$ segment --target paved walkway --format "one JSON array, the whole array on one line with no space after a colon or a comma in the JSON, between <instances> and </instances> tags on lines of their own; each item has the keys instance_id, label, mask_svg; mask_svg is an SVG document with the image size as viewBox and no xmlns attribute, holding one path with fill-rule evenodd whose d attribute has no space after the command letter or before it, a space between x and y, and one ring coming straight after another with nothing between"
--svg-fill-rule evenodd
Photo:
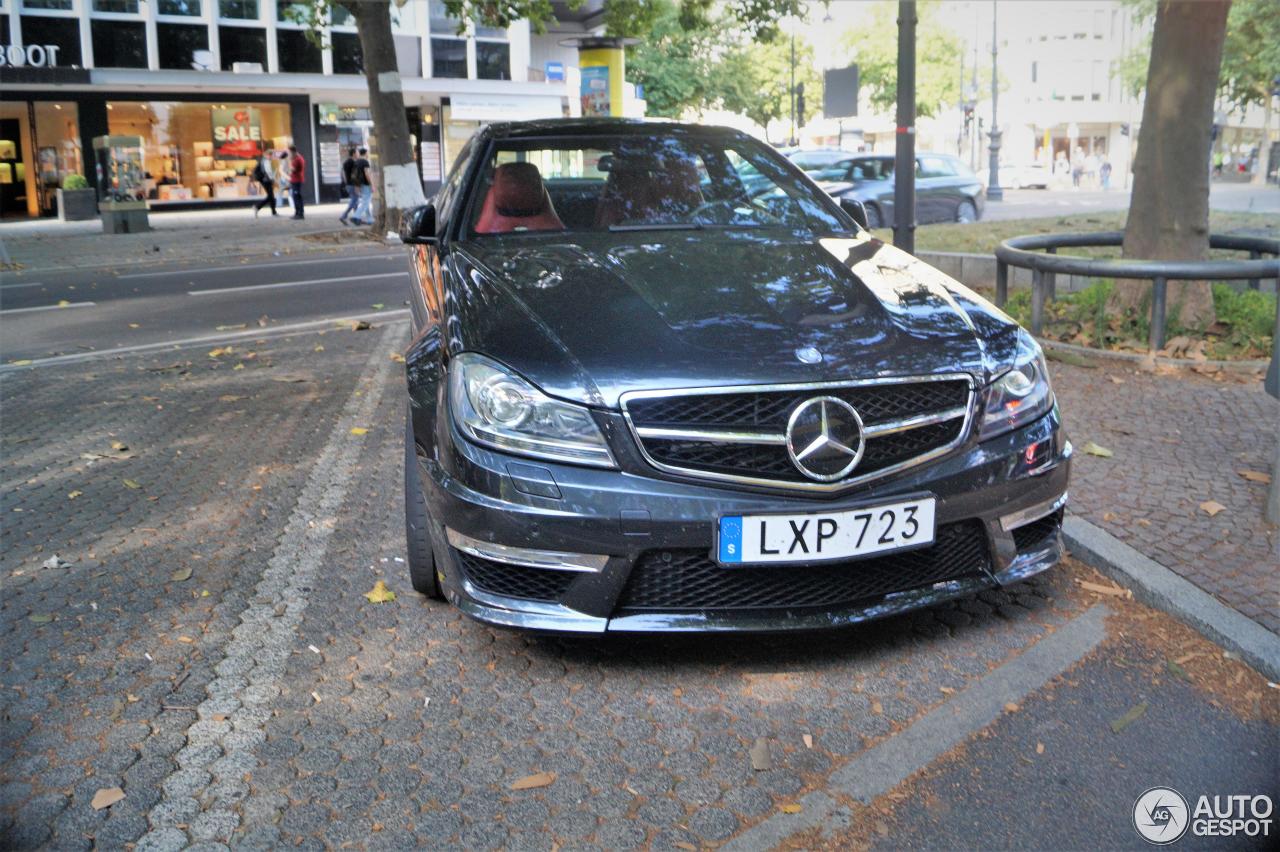
<instances>
[{"instance_id":1,"label":"paved walkway","mask_svg":"<svg viewBox=\"0 0 1280 852\"><path fill-rule=\"evenodd\" d=\"M240 208L159 213L150 216L151 232L104 236L100 220L63 223L53 218L0 224L0 240L16 268L1 273L5 278L61 269L100 269L132 264L225 259L235 256L287 255L334 250L338 246L370 240L367 228L344 228L336 219L346 204L309 205L305 221L293 220L288 208L275 218L266 213L256 219L251 208Z\"/></svg>"},{"instance_id":2,"label":"paved walkway","mask_svg":"<svg viewBox=\"0 0 1280 852\"><path fill-rule=\"evenodd\" d=\"M1246 478L1241 471L1272 476L1271 459L1280 421L1280 402L1264 394L1258 379L1236 376L1207 377L1191 372L1150 374L1136 371L1126 365L1108 365L1090 369L1053 362L1049 367L1076 452L1071 488L1072 510L1274 632L1280 633L1280 534L1263 519L1268 484ZM1114 453L1109 458L1082 451L1089 441Z\"/></svg>"}]
</instances>

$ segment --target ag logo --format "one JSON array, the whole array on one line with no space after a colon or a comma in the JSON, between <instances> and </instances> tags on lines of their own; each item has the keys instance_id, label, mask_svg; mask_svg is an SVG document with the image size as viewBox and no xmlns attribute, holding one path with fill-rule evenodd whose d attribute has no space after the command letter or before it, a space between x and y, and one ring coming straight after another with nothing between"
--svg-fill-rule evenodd
<instances>
[{"instance_id":1,"label":"ag logo","mask_svg":"<svg viewBox=\"0 0 1280 852\"><path fill-rule=\"evenodd\" d=\"M1186 800L1175 790L1165 787L1152 787L1140 795L1134 804L1133 821L1135 829L1148 842L1158 845L1167 845L1180 839L1188 829L1190 814Z\"/></svg>"}]
</instances>

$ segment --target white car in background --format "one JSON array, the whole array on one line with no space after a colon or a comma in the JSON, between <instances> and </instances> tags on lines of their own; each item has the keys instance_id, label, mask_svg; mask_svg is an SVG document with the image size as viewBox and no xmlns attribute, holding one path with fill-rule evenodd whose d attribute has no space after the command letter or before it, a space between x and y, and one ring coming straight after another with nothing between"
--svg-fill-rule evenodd
<instances>
[{"instance_id":1,"label":"white car in background","mask_svg":"<svg viewBox=\"0 0 1280 852\"><path fill-rule=\"evenodd\" d=\"M1052 175L1049 169L1042 164L1038 163L1012 164L1001 163L999 169L1000 184L1002 188L1011 188L1015 189L1032 188L1046 189L1050 184ZM986 186L991 186L989 169L983 169L978 172L979 180Z\"/></svg>"}]
</instances>

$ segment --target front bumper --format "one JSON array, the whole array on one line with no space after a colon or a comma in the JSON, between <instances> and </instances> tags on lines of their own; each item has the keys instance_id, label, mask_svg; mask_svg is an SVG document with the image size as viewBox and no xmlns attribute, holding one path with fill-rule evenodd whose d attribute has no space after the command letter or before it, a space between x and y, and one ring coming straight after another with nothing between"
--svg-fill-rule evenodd
<instances>
[{"instance_id":1,"label":"front bumper","mask_svg":"<svg viewBox=\"0 0 1280 852\"><path fill-rule=\"evenodd\" d=\"M433 542L445 595L467 615L493 625L571 633L707 631L772 631L832 628L882 617L1025 579L1054 565L1062 555L1060 520L1066 497L1071 452L1056 409L1022 429L980 444L971 440L944 457L901 474L834 497L727 488L657 474L599 470L532 461L496 453L464 441L442 416L431 458L418 458L431 520ZM831 511L925 493L935 496L937 528L966 525L980 540L986 556L981 566L937 579L915 573L893 586L894 564L875 565L892 587L877 587L874 593L814 605L689 606L630 606L629 580L639 564L675 553L711 553L717 517L728 514ZM858 561L835 566L840 571L859 572ZM787 572L794 566L780 565L751 571Z\"/></svg>"}]
</instances>

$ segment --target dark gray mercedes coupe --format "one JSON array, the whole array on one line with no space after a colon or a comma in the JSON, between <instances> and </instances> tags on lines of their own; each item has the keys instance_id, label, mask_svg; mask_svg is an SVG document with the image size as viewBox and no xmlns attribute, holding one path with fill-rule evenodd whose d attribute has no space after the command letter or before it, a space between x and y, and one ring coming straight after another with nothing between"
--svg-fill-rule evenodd
<instances>
[{"instance_id":1,"label":"dark gray mercedes coupe","mask_svg":"<svg viewBox=\"0 0 1280 852\"><path fill-rule=\"evenodd\" d=\"M1071 455L1039 346L1020 326L973 291L869 234L792 163L743 133L721 128L611 119L567 119L492 125L478 132L459 153L435 201L407 216L402 237L411 250L413 339L405 354L409 397L405 468L409 566L414 587L490 624L564 632L765 631L845 626L1020 580L1058 562Z\"/></svg>"}]
</instances>

